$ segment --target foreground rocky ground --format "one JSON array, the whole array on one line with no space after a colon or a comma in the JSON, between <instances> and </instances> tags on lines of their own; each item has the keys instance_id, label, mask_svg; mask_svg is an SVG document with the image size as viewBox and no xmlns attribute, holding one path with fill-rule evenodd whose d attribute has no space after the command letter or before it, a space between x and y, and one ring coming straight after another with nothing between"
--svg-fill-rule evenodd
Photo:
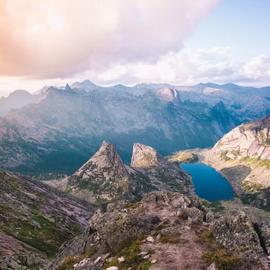
<instances>
[{"instance_id":1,"label":"foreground rocky ground","mask_svg":"<svg viewBox=\"0 0 270 270\"><path fill-rule=\"evenodd\" d=\"M112 200L103 205L90 220L90 224L86 232L76 237L62 246L56 258L50 266L50 269L75 269L79 270L94 269L136 269L140 270L157 269L210 269L269 269L268 257L270 246L268 239L270 230L269 217L267 212L251 207L245 207L240 201L229 204L225 207L220 203L214 203L210 204L197 198L193 193L190 181L185 190L180 188L191 180L173 163L167 161L156 153L154 149L137 143L133 149L131 167L126 167L128 172L133 171L144 175L152 186L155 182L158 191L150 192L144 191L145 195L137 202L127 200L120 196L117 200ZM90 184L91 180L90 176L97 172L97 168L102 168L101 180L118 183L116 171L125 172L122 164L114 151L109 151L105 149L115 149L104 143L99 152L94 156L94 160L99 162L96 166L83 166L78 172L82 174L87 170L87 177L81 177ZM170 189L174 179L178 182L179 193ZM100 161L106 165L107 178L104 178L104 167L100 166ZM97 191L102 194L102 188ZM94 162L92 157L90 164ZM179 174L182 178L176 178Z\"/></svg>"},{"instance_id":2,"label":"foreground rocky ground","mask_svg":"<svg viewBox=\"0 0 270 270\"><path fill-rule=\"evenodd\" d=\"M98 210L95 215L91 218L88 230L67 243L62 247L56 259L49 269L74 269L78 270L97 269L148 269L155 270L208 269L254 269L269 269L267 256L270 246L268 242L268 230L261 227L260 233L247 212L235 209L221 210L206 204L195 198L189 198L182 194L170 192L154 192L147 194L139 203L125 204L109 204L104 211Z\"/></svg>"}]
</instances>

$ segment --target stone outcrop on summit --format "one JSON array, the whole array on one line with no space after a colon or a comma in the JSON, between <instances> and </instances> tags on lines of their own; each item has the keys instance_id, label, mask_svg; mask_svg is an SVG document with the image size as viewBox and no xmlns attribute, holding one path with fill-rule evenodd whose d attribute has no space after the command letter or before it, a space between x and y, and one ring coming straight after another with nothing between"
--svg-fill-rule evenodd
<instances>
[{"instance_id":1,"label":"stone outcrop on summit","mask_svg":"<svg viewBox=\"0 0 270 270\"><path fill-rule=\"evenodd\" d=\"M93 203L99 204L121 199L126 200L136 200L141 199L144 193L155 190L166 190L177 191L187 193L192 193L191 178L183 172L176 164L169 162L159 155L156 150L151 147L140 144L134 144L131 166L124 165L120 157L116 151L115 146L105 141L104 141L96 154L68 179L67 191L77 196Z\"/></svg>"}]
</instances>

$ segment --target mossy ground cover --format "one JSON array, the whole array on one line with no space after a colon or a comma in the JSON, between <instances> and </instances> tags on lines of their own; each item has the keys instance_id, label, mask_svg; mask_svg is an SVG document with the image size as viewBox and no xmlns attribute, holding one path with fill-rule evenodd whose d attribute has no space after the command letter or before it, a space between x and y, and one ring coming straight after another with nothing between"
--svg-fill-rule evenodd
<instances>
[{"instance_id":1,"label":"mossy ground cover","mask_svg":"<svg viewBox=\"0 0 270 270\"><path fill-rule=\"evenodd\" d=\"M260 167L264 167L268 169L270 169L270 160L263 160L258 158L244 157L246 158L242 158L241 161L248 163L252 165L254 165Z\"/></svg>"},{"instance_id":2,"label":"mossy ground cover","mask_svg":"<svg viewBox=\"0 0 270 270\"><path fill-rule=\"evenodd\" d=\"M69 270L74 269L74 264L78 263L82 260L86 258L89 258L93 256L96 252L97 251L95 247L94 246L91 246L87 247L84 253L84 254L77 256L69 256L65 257L63 261L59 267L59 270Z\"/></svg>"},{"instance_id":3,"label":"mossy ground cover","mask_svg":"<svg viewBox=\"0 0 270 270\"><path fill-rule=\"evenodd\" d=\"M140 251L141 242L141 238L140 238L133 241L123 248L117 255L117 256L113 257L111 261L106 263L104 269L106 269L106 267L114 266L118 266L122 270L126 270L130 269L130 267L135 270L147 270L151 267L151 263L148 259L144 259L140 254L141 250ZM125 261L121 263L118 262L117 258L122 256L125 258Z\"/></svg>"},{"instance_id":4,"label":"mossy ground cover","mask_svg":"<svg viewBox=\"0 0 270 270\"><path fill-rule=\"evenodd\" d=\"M201 231L199 235L200 239L201 242L205 244L207 248L202 257L202 258L208 266L214 262L218 270L231 270L238 269L242 264L243 263L241 258L235 254L232 253L228 251L219 245L216 241L213 234L210 230L206 229Z\"/></svg>"},{"instance_id":5,"label":"mossy ground cover","mask_svg":"<svg viewBox=\"0 0 270 270\"><path fill-rule=\"evenodd\" d=\"M39 213L37 210L32 212L31 216L25 216L19 211L15 209L9 208L2 205L0 208L0 215L6 218L4 221L0 223L0 230L12 236L38 250L45 253L49 257L53 257L62 243L71 237L70 232L66 231L58 226L54 223Z\"/></svg>"}]
</instances>

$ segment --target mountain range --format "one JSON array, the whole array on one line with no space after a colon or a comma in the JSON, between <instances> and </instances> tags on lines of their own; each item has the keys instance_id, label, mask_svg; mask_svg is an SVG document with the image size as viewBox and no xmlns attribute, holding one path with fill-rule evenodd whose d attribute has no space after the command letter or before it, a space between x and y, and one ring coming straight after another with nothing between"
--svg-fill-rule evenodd
<instances>
[{"instance_id":1,"label":"mountain range","mask_svg":"<svg viewBox=\"0 0 270 270\"><path fill-rule=\"evenodd\" d=\"M46 87L34 94L18 91L0 100L1 107L0 128L0 163L2 168L27 174L35 175L58 174L71 174L95 152L102 141L107 140L117 145L120 155L126 163L130 162L133 142L138 141L156 148L161 154L166 155L176 150L199 147L208 147L213 145L227 132L239 124L265 116L270 112L270 94L269 87L261 88L242 87L233 84L219 85L210 83L191 86L176 86L165 84L141 84L130 87L119 85L108 87L97 86L88 80L63 87Z\"/></svg>"}]
</instances>

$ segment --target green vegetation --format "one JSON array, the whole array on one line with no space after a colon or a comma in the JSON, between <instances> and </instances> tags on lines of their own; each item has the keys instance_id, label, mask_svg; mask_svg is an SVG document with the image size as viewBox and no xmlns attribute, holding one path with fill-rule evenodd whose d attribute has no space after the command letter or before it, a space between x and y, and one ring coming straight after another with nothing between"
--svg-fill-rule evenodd
<instances>
[{"instance_id":1,"label":"green vegetation","mask_svg":"<svg viewBox=\"0 0 270 270\"><path fill-rule=\"evenodd\" d=\"M245 204L249 204L253 201L256 200L259 195L259 193L246 193L244 194L240 197L242 202Z\"/></svg>"},{"instance_id":2,"label":"green vegetation","mask_svg":"<svg viewBox=\"0 0 270 270\"><path fill-rule=\"evenodd\" d=\"M182 151L184 152L177 152L168 157L169 160L172 161L176 161L188 163L197 162L198 160L198 156L194 153L186 151Z\"/></svg>"},{"instance_id":3,"label":"green vegetation","mask_svg":"<svg viewBox=\"0 0 270 270\"><path fill-rule=\"evenodd\" d=\"M207 250L203 255L202 259L204 260L207 265L214 263L219 270L231 270L238 269L238 268L242 263L241 259L236 255L234 255L223 248L216 242L214 236L212 232L206 229L201 232L200 237L200 241L207 245Z\"/></svg>"},{"instance_id":4,"label":"green vegetation","mask_svg":"<svg viewBox=\"0 0 270 270\"><path fill-rule=\"evenodd\" d=\"M218 201L214 201L216 202L211 202L210 205L210 207L213 212L222 212L225 208L222 204L222 202Z\"/></svg>"},{"instance_id":5,"label":"green vegetation","mask_svg":"<svg viewBox=\"0 0 270 270\"><path fill-rule=\"evenodd\" d=\"M111 261L106 263L105 268L112 266L121 266L121 270L126 270L132 267L132 269L137 270L147 270L150 268L151 264L152 263L148 260L143 258L144 257L140 255L141 250L140 249L141 239L136 239L138 240L135 240L130 244L125 247L118 253L116 257L113 257ZM125 261L121 263L118 262L117 258L122 256L125 258Z\"/></svg>"},{"instance_id":6,"label":"green vegetation","mask_svg":"<svg viewBox=\"0 0 270 270\"><path fill-rule=\"evenodd\" d=\"M264 160L257 158L246 157L242 159L241 160L243 161L256 166L260 167L264 167L268 169L270 169L270 160Z\"/></svg>"},{"instance_id":7,"label":"green vegetation","mask_svg":"<svg viewBox=\"0 0 270 270\"><path fill-rule=\"evenodd\" d=\"M73 269L73 265L79 262L84 259L84 256L67 256L59 267L59 270L69 270Z\"/></svg>"},{"instance_id":8,"label":"green vegetation","mask_svg":"<svg viewBox=\"0 0 270 270\"><path fill-rule=\"evenodd\" d=\"M244 190L247 192L255 193L259 191L264 189L265 188L262 184L258 183L253 182L255 183L253 183L248 181L244 181L242 184Z\"/></svg>"},{"instance_id":9,"label":"green vegetation","mask_svg":"<svg viewBox=\"0 0 270 270\"><path fill-rule=\"evenodd\" d=\"M220 212L224 210L225 208L222 204L222 202L218 201L211 202L204 200L203 201L203 205L208 208L209 208L214 212Z\"/></svg>"},{"instance_id":10,"label":"green vegetation","mask_svg":"<svg viewBox=\"0 0 270 270\"><path fill-rule=\"evenodd\" d=\"M65 257L62 263L59 267L59 270L69 270L73 269L73 265L80 262L81 261L86 258L89 258L93 256L96 252L97 251L95 247L93 246L88 246L83 254L79 256L69 256Z\"/></svg>"},{"instance_id":11,"label":"green vegetation","mask_svg":"<svg viewBox=\"0 0 270 270\"><path fill-rule=\"evenodd\" d=\"M213 233L209 230L203 230L200 235L200 240L205 243L206 243L210 246L212 246L216 244L215 239Z\"/></svg>"},{"instance_id":12,"label":"green vegetation","mask_svg":"<svg viewBox=\"0 0 270 270\"><path fill-rule=\"evenodd\" d=\"M72 236L72 232L60 227L55 223L46 218L37 208L34 208L29 216L25 216L24 212L20 212L21 208L9 206L2 204L0 206L0 214L1 218L0 225L0 230L26 243L36 249L45 253L49 257L53 257L56 253L58 249L61 244ZM75 226L73 230L76 230Z\"/></svg>"},{"instance_id":13,"label":"green vegetation","mask_svg":"<svg viewBox=\"0 0 270 270\"><path fill-rule=\"evenodd\" d=\"M240 154L240 150L238 149L236 150L232 150L231 153L233 155L236 157L238 157Z\"/></svg>"},{"instance_id":14,"label":"green vegetation","mask_svg":"<svg viewBox=\"0 0 270 270\"><path fill-rule=\"evenodd\" d=\"M207 252L203 255L203 257L204 261L209 264L214 263L216 264L218 270L231 270L238 269L241 263L241 261L239 257L235 255L233 255L229 253L225 250L224 249L221 249L213 251Z\"/></svg>"},{"instance_id":15,"label":"green vegetation","mask_svg":"<svg viewBox=\"0 0 270 270\"><path fill-rule=\"evenodd\" d=\"M161 234L160 241L162 243L178 244L182 244L186 243L187 240L183 239L181 239L179 235L173 234L174 235L170 234L163 234L162 236Z\"/></svg>"},{"instance_id":16,"label":"green vegetation","mask_svg":"<svg viewBox=\"0 0 270 270\"><path fill-rule=\"evenodd\" d=\"M20 216L19 212L13 215L17 217L8 218L8 223L0 223L0 230L12 236L47 254L48 257L53 257L56 253L59 247L63 242L71 237L70 233L60 228L54 223L50 221L43 216L34 211L31 219L26 219Z\"/></svg>"},{"instance_id":17,"label":"green vegetation","mask_svg":"<svg viewBox=\"0 0 270 270\"><path fill-rule=\"evenodd\" d=\"M268 138L263 142L267 145L270 145L270 138Z\"/></svg>"},{"instance_id":18,"label":"green vegetation","mask_svg":"<svg viewBox=\"0 0 270 270\"><path fill-rule=\"evenodd\" d=\"M221 151L220 157L222 160L227 161L232 160L227 156L228 152L229 151L223 151L222 153Z\"/></svg>"}]
</instances>

